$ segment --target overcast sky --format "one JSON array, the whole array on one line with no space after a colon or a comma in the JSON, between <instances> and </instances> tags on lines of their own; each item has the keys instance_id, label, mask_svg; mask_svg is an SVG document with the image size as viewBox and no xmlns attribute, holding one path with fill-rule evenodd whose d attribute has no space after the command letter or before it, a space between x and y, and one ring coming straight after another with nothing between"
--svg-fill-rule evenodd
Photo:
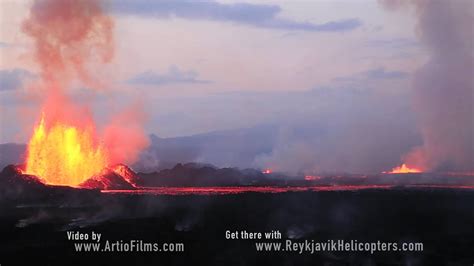
<instances>
[{"instance_id":1,"label":"overcast sky","mask_svg":"<svg viewBox=\"0 0 474 266\"><path fill-rule=\"evenodd\" d=\"M189 135L204 132L307 119L313 124L310 117L322 115L322 108L340 108L336 100L318 98L317 90L332 90L337 95L350 95L357 91L368 93L367 101L400 103L399 108L405 110L398 115L411 116L410 110L405 108L410 89L411 75L424 61L426 55L416 36L416 22L410 12L389 12L374 1L229 1L207 2L153 1L113 1L107 3L106 9L115 21L115 34L116 54L112 63L93 70L108 86L100 92L92 92L79 84L69 91L78 102L92 99L98 123L114 107L138 100L144 105L148 115L147 132L164 137ZM35 120L39 99L25 92L33 88L38 68L31 59L32 43L20 30L21 21L27 16L31 1L1 1L0 70L0 125L0 142L25 142L29 134L24 128Z\"/></svg>"}]
</instances>

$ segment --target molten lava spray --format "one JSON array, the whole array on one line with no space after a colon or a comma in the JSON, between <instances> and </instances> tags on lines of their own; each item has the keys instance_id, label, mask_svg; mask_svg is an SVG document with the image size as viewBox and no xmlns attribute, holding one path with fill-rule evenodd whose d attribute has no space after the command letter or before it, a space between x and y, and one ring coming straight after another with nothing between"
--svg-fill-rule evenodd
<instances>
[{"instance_id":1,"label":"molten lava spray","mask_svg":"<svg viewBox=\"0 0 474 266\"><path fill-rule=\"evenodd\" d=\"M123 133L118 136L108 130L103 139L97 134L95 124L88 106L75 103L67 96L66 91L70 87L72 82L82 82L85 86L95 88L102 85L90 75L88 69L96 63L107 63L112 60L114 51L113 40L113 20L103 13L100 1L96 0L36 0L32 6L29 16L22 25L22 30L35 41L34 59L40 67L42 83L37 86L43 90L46 96L38 122L29 141L26 162L26 173L39 176L49 184L76 186L100 171L108 165L118 163L117 159L130 163L127 159L134 158L139 150L147 145L147 141L140 127L132 127L131 134ZM128 143L121 153L126 155L119 158L109 151L121 148L121 143ZM121 131L121 128L116 126L113 130ZM113 141L108 140L109 135L113 137ZM108 146L107 143L112 143L114 147Z\"/></svg>"},{"instance_id":2,"label":"molten lava spray","mask_svg":"<svg viewBox=\"0 0 474 266\"><path fill-rule=\"evenodd\" d=\"M414 168L411 168L406 165L407 164L402 164L401 166L393 168L391 171L387 172L382 172L384 173L393 174L397 174L414 173L421 173L422 171L418 169Z\"/></svg>"},{"instance_id":3,"label":"molten lava spray","mask_svg":"<svg viewBox=\"0 0 474 266\"><path fill-rule=\"evenodd\" d=\"M84 179L93 175L99 172L106 166L107 162L103 147L93 144L93 128L88 128L82 129L58 123L48 128L45 124L44 118L42 118L39 124L34 130L33 136L30 140L28 148L28 159L25 172L34 174L43 178L50 184L60 184L73 185L80 184Z\"/></svg>"}]
</instances>

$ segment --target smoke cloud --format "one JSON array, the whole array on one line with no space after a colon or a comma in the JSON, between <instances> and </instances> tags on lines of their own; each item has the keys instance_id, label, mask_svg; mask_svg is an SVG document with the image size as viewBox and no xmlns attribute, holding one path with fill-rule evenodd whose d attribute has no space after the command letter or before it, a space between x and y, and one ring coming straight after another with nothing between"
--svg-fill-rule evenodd
<instances>
[{"instance_id":1,"label":"smoke cloud","mask_svg":"<svg viewBox=\"0 0 474 266\"><path fill-rule=\"evenodd\" d=\"M410 114L410 107L405 101L394 101L389 97L381 97L374 90L368 89L359 91L347 88L327 88L305 93L298 98L299 107L292 107L288 112L286 121L278 121L281 126L271 152L258 155L255 159L255 164L260 167L293 174L303 173L308 174L325 172L332 173L377 173L391 168L398 163L401 155L412 147L420 143L414 128L414 122ZM284 115L280 115L282 120Z\"/></svg>"},{"instance_id":2,"label":"smoke cloud","mask_svg":"<svg viewBox=\"0 0 474 266\"><path fill-rule=\"evenodd\" d=\"M135 162L138 158L139 152L149 145L149 140L144 131L142 125L147 117L141 107L142 105L138 102L123 110L118 114L114 116L108 125L106 125L103 131L103 137L105 144L108 149L109 162L112 164L121 163L127 163L127 164Z\"/></svg>"},{"instance_id":3,"label":"smoke cloud","mask_svg":"<svg viewBox=\"0 0 474 266\"><path fill-rule=\"evenodd\" d=\"M472 171L474 167L474 86L473 72L474 66L474 3L470 1L390 1L380 1L383 5L391 9L396 9L405 6L414 6L418 21L417 32L422 43L429 51L429 61L415 73L413 86L414 104L423 141L422 146L417 147L403 158L408 163L432 171Z\"/></svg>"},{"instance_id":4,"label":"smoke cloud","mask_svg":"<svg viewBox=\"0 0 474 266\"><path fill-rule=\"evenodd\" d=\"M42 111L45 115L46 124L51 125L58 121L80 127L91 124L92 118L87 106L79 106L66 96L66 91L74 80L78 80L93 88L99 83L87 72L88 64L98 59L102 63L110 62L113 56L113 37L112 33L113 21L102 13L100 2L91 0L79 1L38 0L34 2L28 18L23 22L22 27L23 32L34 40L34 47L33 58L40 68L41 81L35 88L45 92L46 98L43 104Z\"/></svg>"},{"instance_id":5,"label":"smoke cloud","mask_svg":"<svg viewBox=\"0 0 474 266\"><path fill-rule=\"evenodd\" d=\"M98 60L104 63L110 62L113 57L114 50L113 39L113 20L104 14L99 1L91 0L76 1L70 0L59 1L55 0L39 0L34 2L28 19L22 25L23 32L33 38L35 45L34 57L40 66L42 78L49 85L65 85L69 84L56 84L60 82L69 82L74 78L78 78L90 84L94 81L87 70L87 63L92 60ZM54 86L50 89L58 89Z\"/></svg>"}]
</instances>

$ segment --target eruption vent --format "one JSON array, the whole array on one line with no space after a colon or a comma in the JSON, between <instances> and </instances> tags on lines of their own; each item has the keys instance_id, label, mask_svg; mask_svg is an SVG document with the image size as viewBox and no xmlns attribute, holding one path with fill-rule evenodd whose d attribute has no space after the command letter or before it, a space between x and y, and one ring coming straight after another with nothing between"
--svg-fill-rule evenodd
<instances>
[{"instance_id":1,"label":"eruption vent","mask_svg":"<svg viewBox=\"0 0 474 266\"><path fill-rule=\"evenodd\" d=\"M393 174L397 174L414 173L419 173L423 172L419 169L415 168L411 168L406 165L407 164L402 164L401 166L393 168L391 171L387 172L382 172L384 173Z\"/></svg>"},{"instance_id":2,"label":"eruption vent","mask_svg":"<svg viewBox=\"0 0 474 266\"><path fill-rule=\"evenodd\" d=\"M61 124L56 124L49 127L45 123L43 116L41 120L36 127L30 140L28 147L28 158L26 166L26 172L35 174L45 180L46 183L56 185L70 185L75 186L81 183L93 175L101 171L107 164L106 156L103 147L94 143L93 139L93 128L78 128Z\"/></svg>"}]
</instances>

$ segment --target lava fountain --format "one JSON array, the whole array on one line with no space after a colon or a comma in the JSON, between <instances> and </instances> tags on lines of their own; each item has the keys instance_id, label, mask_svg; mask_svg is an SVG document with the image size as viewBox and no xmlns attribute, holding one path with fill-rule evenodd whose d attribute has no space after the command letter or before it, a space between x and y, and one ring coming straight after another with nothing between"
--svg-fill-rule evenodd
<instances>
[{"instance_id":1,"label":"lava fountain","mask_svg":"<svg viewBox=\"0 0 474 266\"><path fill-rule=\"evenodd\" d=\"M29 140L24 172L38 177L47 184L77 186L89 178L99 173L108 166L118 163L133 163L133 158L146 144L140 126L132 123L137 120L133 115L127 122L113 116L112 121L119 120L113 124L104 126L106 132L96 132L96 127L90 109L90 102L78 102L66 91L73 88L72 83L88 88L103 88L103 83L89 74L112 60L114 50L113 39L113 19L103 12L101 0L36 0L31 7L29 17L22 23L22 31L32 39L34 46L33 59L39 66L40 81L36 87L44 97L39 117ZM123 129L115 124L124 125Z\"/></svg>"},{"instance_id":2,"label":"lava fountain","mask_svg":"<svg viewBox=\"0 0 474 266\"><path fill-rule=\"evenodd\" d=\"M79 128L59 123L50 126L45 124L44 113L39 123L35 128L28 145L28 149L25 172L39 176L43 180L48 184L57 185L65 185L76 186L100 171L107 166L107 159L104 148L100 145L95 143L93 136L94 130L92 126L84 128Z\"/></svg>"},{"instance_id":3,"label":"lava fountain","mask_svg":"<svg viewBox=\"0 0 474 266\"><path fill-rule=\"evenodd\" d=\"M390 171L388 172L384 172L382 173L394 174L398 174L415 173L419 173L423 172L419 169L415 168L411 168L406 165L407 164L401 164L403 165L394 168Z\"/></svg>"}]
</instances>

